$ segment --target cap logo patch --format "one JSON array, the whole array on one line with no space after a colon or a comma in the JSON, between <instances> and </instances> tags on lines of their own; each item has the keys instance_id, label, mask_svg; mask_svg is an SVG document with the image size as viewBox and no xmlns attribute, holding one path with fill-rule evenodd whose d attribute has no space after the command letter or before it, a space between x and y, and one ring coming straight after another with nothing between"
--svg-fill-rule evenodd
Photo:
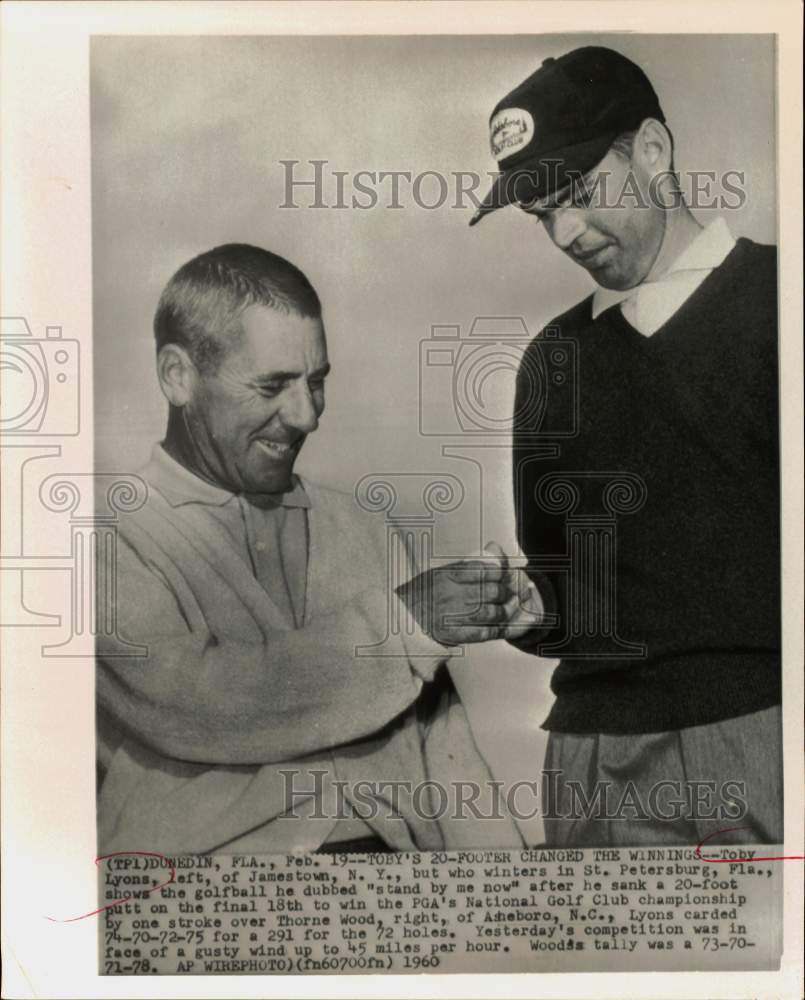
<instances>
[{"instance_id":1,"label":"cap logo patch","mask_svg":"<svg viewBox=\"0 0 805 1000\"><path fill-rule=\"evenodd\" d=\"M526 109L512 108L505 108L496 113L490 123L490 140L492 153L496 160L501 160L511 156L530 142L534 134L534 123L532 115Z\"/></svg>"}]
</instances>

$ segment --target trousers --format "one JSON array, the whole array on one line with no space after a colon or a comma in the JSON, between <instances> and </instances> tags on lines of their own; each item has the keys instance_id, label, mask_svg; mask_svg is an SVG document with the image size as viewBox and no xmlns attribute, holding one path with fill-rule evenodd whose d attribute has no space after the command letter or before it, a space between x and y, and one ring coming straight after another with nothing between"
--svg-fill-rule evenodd
<instances>
[{"instance_id":1,"label":"trousers","mask_svg":"<svg viewBox=\"0 0 805 1000\"><path fill-rule=\"evenodd\" d=\"M711 724L658 733L625 735L550 733L544 770L552 792L544 820L547 846L598 847L679 844L695 846L711 836L713 843L728 844L783 843L782 744L781 708L776 707Z\"/></svg>"}]
</instances>

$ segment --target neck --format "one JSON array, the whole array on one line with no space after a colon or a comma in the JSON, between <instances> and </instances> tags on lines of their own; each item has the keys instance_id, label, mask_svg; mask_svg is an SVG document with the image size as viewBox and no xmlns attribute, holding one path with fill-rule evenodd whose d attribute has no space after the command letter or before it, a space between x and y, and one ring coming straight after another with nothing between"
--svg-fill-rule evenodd
<instances>
[{"instance_id":1,"label":"neck","mask_svg":"<svg viewBox=\"0 0 805 1000\"><path fill-rule=\"evenodd\" d=\"M169 456L189 471L210 484L225 489L229 488L215 479L194 444L191 436L188 431L183 409L179 407L170 406L166 433L162 445Z\"/></svg>"},{"instance_id":2,"label":"neck","mask_svg":"<svg viewBox=\"0 0 805 1000\"><path fill-rule=\"evenodd\" d=\"M678 208L668 209L665 216L665 229L661 245L657 256L651 268L644 281L650 281L658 279L697 237L701 231L703 227L694 217L686 205L682 203Z\"/></svg>"}]
</instances>

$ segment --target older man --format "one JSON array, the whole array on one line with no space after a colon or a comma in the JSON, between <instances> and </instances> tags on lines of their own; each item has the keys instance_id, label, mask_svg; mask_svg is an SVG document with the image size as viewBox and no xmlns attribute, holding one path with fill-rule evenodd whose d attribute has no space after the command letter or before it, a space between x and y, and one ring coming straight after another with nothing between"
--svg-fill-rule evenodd
<instances>
[{"instance_id":1,"label":"older man","mask_svg":"<svg viewBox=\"0 0 805 1000\"><path fill-rule=\"evenodd\" d=\"M673 141L657 96L641 68L610 48L586 47L549 60L497 104L490 122L492 148L502 170L472 223L499 207L516 203L570 260L587 270L599 288L549 325L550 335L575 342L578 365L576 435L558 440L558 457L546 459L530 443L549 440L558 414L550 389L540 407L529 406L546 332L528 348L518 380L514 450L515 501L519 539L545 607L558 612L560 624L549 634L534 631L520 646L560 661L551 684L557 699L544 726L550 731L546 768L556 779L557 795L545 827L550 841L562 844L697 842L707 836L771 843L782 839L776 249L733 237L721 218L703 229L684 202L673 176ZM576 515L599 514L593 493L626 473L638 499L620 520L609 558L592 547L564 565L571 536L557 489L576 497Z\"/></svg>"},{"instance_id":2,"label":"older man","mask_svg":"<svg viewBox=\"0 0 805 1000\"><path fill-rule=\"evenodd\" d=\"M469 731L466 717L444 666L452 644L495 638L512 613L511 572L498 563L469 562L423 572L389 594L385 525L358 508L353 497L298 479L292 468L308 434L316 430L324 408L324 385L330 368L319 299L302 271L265 249L231 244L206 252L179 269L163 292L155 318L158 377L169 406L167 434L142 474L149 488L148 502L121 525L116 607L122 635L149 648L146 658L115 657L100 641L97 673L101 850L147 850L160 852L413 849L519 842L505 819L476 823L455 816L427 782L440 780L449 793L452 778L484 785L489 776ZM390 599L407 625L400 636L386 636Z\"/></svg>"}]
</instances>

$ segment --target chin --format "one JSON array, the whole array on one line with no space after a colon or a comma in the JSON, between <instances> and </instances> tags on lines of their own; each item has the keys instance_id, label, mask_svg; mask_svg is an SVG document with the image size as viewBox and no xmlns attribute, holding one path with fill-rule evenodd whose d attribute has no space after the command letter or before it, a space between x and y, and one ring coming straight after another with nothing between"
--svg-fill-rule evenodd
<instances>
[{"instance_id":1,"label":"chin","mask_svg":"<svg viewBox=\"0 0 805 1000\"><path fill-rule=\"evenodd\" d=\"M589 273L593 278L597 284L604 288L618 290L628 286L624 285L624 277L616 267L607 267L606 265L594 270L590 269Z\"/></svg>"},{"instance_id":2,"label":"chin","mask_svg":"<svg viewBox=\"0 0 805 1000\"><path fill-rule=\"evenodd\" d=\"M292 482L292 469L282 471L274 470L269 473L260 474L249 477L246 486L245 492L259 494L271 494L285 492L291 488Z\"/></svg>"},{"instance_id":3,"label":"chin","mask_svg":"<svg viewBox=\"0 0 805 1000\"><path fill-rule=\"evenodd\" d=\"M640 283L632 275L627 276L619 273L609 273L603 270L593 275L594 279L601 287L612 290L624 291L634 287Z\"/></svg>"},{"instance_id":4,"label":"chin","mask_svg":"<svg viewBox=\"0 0 805 1000\"><path fill-rule=\"evenodd\" d=\"M280 461L267 459L260 455L260 460L251 464L249 479L251 492L270 493L277 493L286 491L291 487L293 480L293 468L296 461Z\"/></svg>"},{"instance_id":5,"label":"chin","mask_svg":"<svg viewBox=\"0 0 805 1000\"><path fill-rule=\"evenodd\" d=\"M261 492L270 493L281 493L286 492L291 489L292 483L292 473L290 471L285 475L272 477L271 479L264 482L261 487Z\"/></svg>"}]
</instances>

